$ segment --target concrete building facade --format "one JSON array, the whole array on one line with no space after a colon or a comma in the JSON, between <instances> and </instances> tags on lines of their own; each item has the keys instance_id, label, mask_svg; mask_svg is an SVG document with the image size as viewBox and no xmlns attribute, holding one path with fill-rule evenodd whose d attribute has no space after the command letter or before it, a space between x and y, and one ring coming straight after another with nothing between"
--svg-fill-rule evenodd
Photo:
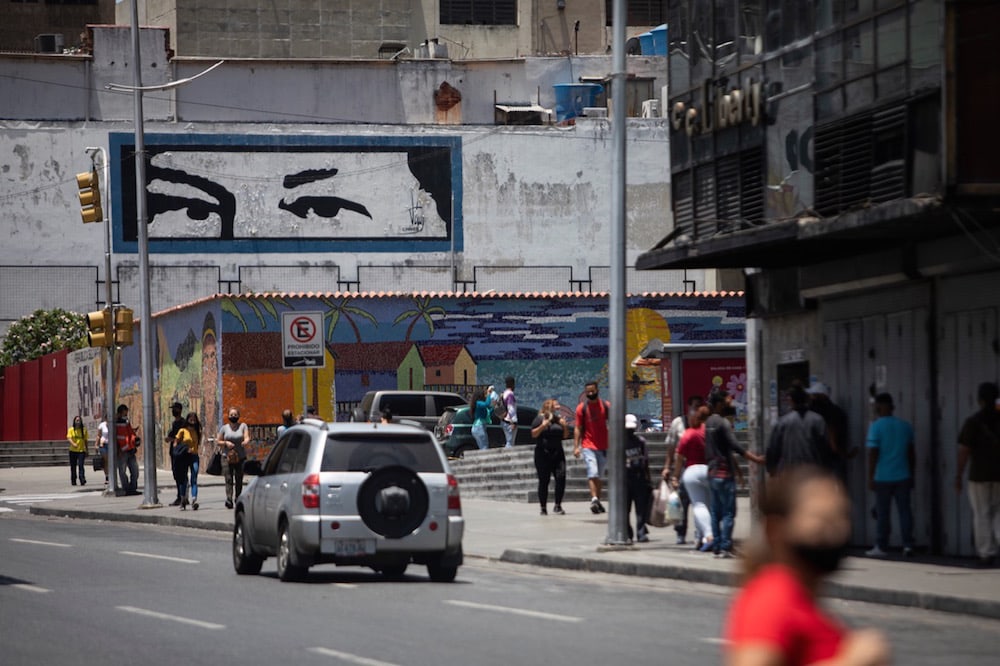
<instances>
[{"instance_id":1,"label":"concrete building facade","mask_svg":"<svg viewBox=\"0 0 1000 666\"><path fill-rule=\"evenodd\" d=\"M996 98L998 72L990 64L1000 21L996 3L931 0L865 3L830 0L818 3L728 2L714 4L674 0L669 3L672 202L675 224L671 241L640 256L639 268L744 267L748 294L748 368L755 439L762 447L776 419L788 408L783 394L793 381L822 381L832 387L832 398L849 413L849 445L859 453L848 460L856 544L873 544L875 529L864 449L874 393L891 392L899 415L915 426L917 459L914 499L917 544L931 552L972 555L971 514L965 494L955 494L956 442L962 421L976 410L976 386L1000 377L1000 218L997 214L1000 173L986 146L996 143L995 121L989 114Z\"/></svg>"}]
</instances>

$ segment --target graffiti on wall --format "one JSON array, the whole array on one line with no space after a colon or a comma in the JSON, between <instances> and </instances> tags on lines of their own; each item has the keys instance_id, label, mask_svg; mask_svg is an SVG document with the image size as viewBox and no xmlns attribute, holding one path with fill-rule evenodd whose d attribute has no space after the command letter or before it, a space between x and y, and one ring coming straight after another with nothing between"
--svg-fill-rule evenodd
<instances>
[{"instance_id":1,"label":"graffiti on wall","mask_svg":"<svg viewBox=\"0 0 1000 666\"><path fill-rule=\"evenodd\" d=\"M212 241L216 252L248 252L413 251L415 243L425 251L453 249L461 250L461 140L454 137L348 137L330 136L282 137L235 135L180 135L148 134L146 174L150 246L152 252L204 251L206 241ZM113 170L116 251L136 251L137 240L134 161L126 158L134 153L133 135L114 133L110 136Z\"/></svg>"},{"instance_id":2,"label":"graffiti on wall","mask_svg":"<svg viewBox=\"0 0 1000 666\"><path fill-rule=\"evenodd\" d=\"M86 348L68 353L66 362L67 382L67 423L75 416L80 414L89 433L95 433L97 425L101 421L104 403L102 350L98 348Z\"/></svg>"}]
</instances>

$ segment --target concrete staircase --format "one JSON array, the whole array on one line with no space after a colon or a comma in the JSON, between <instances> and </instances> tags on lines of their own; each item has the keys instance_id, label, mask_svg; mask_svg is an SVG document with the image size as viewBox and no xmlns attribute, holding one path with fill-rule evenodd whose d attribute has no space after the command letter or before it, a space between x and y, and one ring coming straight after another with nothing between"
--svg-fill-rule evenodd
<instances>
[{"instance_id":1,"label":"concrete staircase","mask_svg":"<svg viewBox=\"0 0 1000 666\"><path fill-rule=\"evenodd\" d=\"M450 461L451 468L459 481L461 494L467 497L534 503L538 502L537 491L537 477L534 465L534 446L517 446L512 449L494 449L467 452L464 458ZM572 456L573 442L567 440L564 444L567 463L567 480L564 501L586 501L590 499L584 462ZM663 467L667 449L660 433L648 433L647 441L650 455L650 470L655 482ZM550 480L549 489L550 504L554 499L554 480Z\"/></svg>"},{"instance_id":2,"label":"concrete staircase","mask_svg":"<svg viewBox=\"0 0 1000 666\"><path fill-rule=\"evenodd\" d=\"M21 467L60 466L68 466L69 462L68 451L68 443L64 441L28 441L26 442L0 442L0 467L6 468Z\"/></svg>"}]
</instances>

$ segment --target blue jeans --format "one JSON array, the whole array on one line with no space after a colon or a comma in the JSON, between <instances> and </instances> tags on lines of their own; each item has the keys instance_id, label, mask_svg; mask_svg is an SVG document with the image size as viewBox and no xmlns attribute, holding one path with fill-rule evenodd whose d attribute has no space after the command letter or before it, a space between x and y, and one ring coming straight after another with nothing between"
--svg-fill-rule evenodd
<instances>
[{"instance_id":1,"label":"blue jeans","mask_svg":"<svg viewBox=\"0 0 1000 666\"><path fill-rule=\"evenodd\" d=\"M713 544L713 552L731 551L733 547L732 536L736 512L736 485L734 477L720 478L710 478L711 502L710 510L711 516L712 532L715 536Z\"/></svg>"},{"instance_id":2,"label":"blue jeans","mask_svg":"<svg viewBox=\"0 0 1000 666\"><path fill-rule=\"evenodd\" d=\"M186 454L187 459L181 458L177 463L184 466L182 471L183 477L179 485L181 497L185 497L187 492L188 487L190 487L191 495L191 500L196 500L198 495L197 479L199 470L200 462L199 457L194 454ZM188 471L190 471L190 483L188 483Z\"/></svg>"},{"instance_id":3,"label":"blue jeans","mask_svg":"<svg viewBox=\"0 0 1000 666\"><path fill-rule=\"evenodd\" d=\"M516 431L516 424L505 420L502 423L502 427L505 437L505 447L510 448L514 446L515 435Z\"/></svg>"},{"instance_id":4,"label":"blue jeans","mask_svg":"<svg viewBox=\"0 0 1000 666\"><path fill-rule=\"evenodd\" d=\"M899 522L902 542L904 547L909 548L914 547L913 532L913 521L910 497L912 486L912 481L908 479L903 481L887 482L875 482L876 499L877 545L883 551L887 550L891 528L890 511L891 502L895 501Z\"/></svg>"},{"instance_id":5,"label":"blue jeans","mask_svg":"<svg viewBox=\"0 0 1000 666\"><path fill-rule=\"evenodd\" d=\"M471 434L476 441L479 449L482 450L487 449L489 445L487 434L485 429L485 425L481 424L474 424L471 429Z\"/></svg>"}]
</instances>

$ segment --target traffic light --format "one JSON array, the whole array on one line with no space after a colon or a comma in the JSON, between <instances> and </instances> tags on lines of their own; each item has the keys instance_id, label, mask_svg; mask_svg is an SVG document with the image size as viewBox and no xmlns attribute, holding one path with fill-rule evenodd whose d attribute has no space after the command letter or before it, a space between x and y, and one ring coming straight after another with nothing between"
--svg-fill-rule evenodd
<instances>
[{"instance_id":1,"label":"traffic light","mask_svg":"<svg viewBox=\"0 0 1000 666\"><path fill-rule=\"evenodd\" d=\"M84 223L101 222L104 220L97 169L87 172L81 173L76 176L79 192L79 199L81 207L81 216Z\"/></svg>"},{"instance_id":2,"label":"traffic light","mask_svg":"<svg viewBox=\"0 0 1000 666\"><path fill-rule=\"evenodd\" d=\"M116 346L121 347L128 346L133 344L133 321L134 315L132 310L128 308L120 307L115 311L114 338L114 342Z\"/></svg>"},{"instance_id":3,"label":"traffic light","mask_svg":"<svg viewBox=\"0 0 1000 666\"><path fill-rule=\"evenodd\" d=\"M112 325L112 314L110 309L107 309L99 311L87 313L88 341L89 346L94 347L109 347L113 345L114 341L114 333Z\"/></svg>"}]
</instances>

